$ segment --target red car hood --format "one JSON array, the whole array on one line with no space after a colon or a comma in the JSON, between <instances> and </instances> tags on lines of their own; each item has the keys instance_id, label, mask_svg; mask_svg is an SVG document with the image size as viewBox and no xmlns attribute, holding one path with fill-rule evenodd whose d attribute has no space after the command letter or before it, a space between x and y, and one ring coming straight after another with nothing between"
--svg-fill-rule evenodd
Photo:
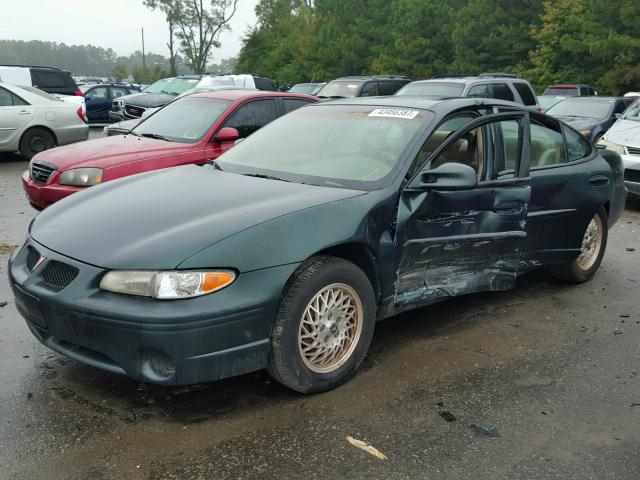
<instances>
[{"instance_id":1,"label":"red car hood","mask_svg":"<svg viewBox=\"0 0 640 480\"><path fill-rule=\"evenodd\" d=\"M140 160L177 154L194 149L194 144L184 144L155 139L139 137L132 135L120 135L71 144L42 152L33 158L33 162L46 162L56 166L61 172L70 168L85 167L96 167L105 169L110 167Z\"/></svg>"}]
</instances>

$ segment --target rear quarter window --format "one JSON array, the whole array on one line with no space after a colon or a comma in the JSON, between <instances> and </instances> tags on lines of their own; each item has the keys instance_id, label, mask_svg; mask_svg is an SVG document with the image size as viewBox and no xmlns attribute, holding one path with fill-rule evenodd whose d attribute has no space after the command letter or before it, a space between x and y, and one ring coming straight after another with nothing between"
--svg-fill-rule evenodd
<instances>
[{"instance_id":1,"label":"rear quarter window","mask_svg":"<svg viewBox=\"0 0 640 480\"><path fill-rule=\"evenodd\" d=\"M63 72L55 71L45 71L32 69L31 71L32 81L35 86L49 88L63 88L71 85Z\"/></svg>"}]
</instances>

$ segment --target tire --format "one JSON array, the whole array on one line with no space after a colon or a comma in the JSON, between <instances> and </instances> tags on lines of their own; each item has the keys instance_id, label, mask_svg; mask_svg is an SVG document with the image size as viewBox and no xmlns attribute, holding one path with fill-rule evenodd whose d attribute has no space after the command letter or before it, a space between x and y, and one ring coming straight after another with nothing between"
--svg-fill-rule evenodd
<instances>
[{"instance_id":1,"label":"tire","mask_svg":"<svg viewBox=\"0 0 640 480\"><path fill-rule=\"evenodd\" d=\"M600 265L605 252L608 238L608 218L605 208L600 208L592 218L587 228L583 237L580 255L571 262L555 266L551 268L551 273L558 278L573 283L582 283L591 279L598 269ZM593 248L589 247L594 244Z\"/></svg>"},{"instance_id":2,"label":"tire","mask_svg":"<svg viewBox=\"0 0 640 480\"><path fill-rule=\"evenodd\" d=\"M373 335L376 319L376 302L373 289L367 275L354 264L341 258L323 255L313 257L300 266L289 281L282 296L272 330L268 372L280 383L300 393L313 393L329 390L344 382L355 372L365 356ZM329 308L337 301L342 305L342 309Z\"/></svg>"},{"instance_id":3,"label":"tire","mask_svg":"<svg viewBox=\"0 0 640 480\"><path fill-rule=\"evenodd\" d=\"M19 144L19 149L23 157L27 160L29 160L38 153L56 146L54 136L49 132L41 128L33 128L28 130L23 134Z\"/></svg>"}]
</instances>

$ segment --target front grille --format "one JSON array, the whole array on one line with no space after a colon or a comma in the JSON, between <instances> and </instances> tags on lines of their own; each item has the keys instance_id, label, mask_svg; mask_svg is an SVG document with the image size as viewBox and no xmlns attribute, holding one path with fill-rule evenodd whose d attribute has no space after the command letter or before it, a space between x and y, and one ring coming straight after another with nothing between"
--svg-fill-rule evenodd
<instances>
[{"instance_id":1,"label":"front grille","mask_svg":"<svg viewBox=\"0 0 640 480\"><path fill-rule=\"evenodd\" d=\"M640 148L632 147L626 147L628 155L640 156Z\"/></svg>"},{"instance_id":2,"label":"front grille","mask_svg":"<svg viewBox=\"0 0 640 480\"><path fill-rule=\"evenodd\" d=\"M54 260L54 261L49 262L43 274L44 282L54 287L63 288L67 286L76 278L80 271L75 267Z\"/></svg>"},{"instance_id":3,"label":"front grille","mask_svg":"<svg viewBox=\"0 0 640 480\"><path fill-rule=\"evenodd\" d=\"M28 245L27 249L28 251L26 261L26 265L29 271L33 271L34 269L41 257L40 253L34 248Z\"/></svg>"},{"instance_id":4,"label":"front grille","mask_svg":"<svg viewBox=\"0 0 640 480\"><path fill-rule=\"evenodd\" d=\"M137 117L141 117L143 113L145 110L145 108L137 107L136 106L126 105L125 108L126 113L132 116Z\"/></svg>"},{"instance_id":5,"label":"front grille","mask_svg":"<svg viewBox=\"0 0 640 480\"><path fill-rule=\"evenodd\" d=\"M55 170L55 168L42 164L36 163L31 164L31 178L35 181L41 183L46 183L49 178Z\"/></svg>"},{"instance_id":6,"label":"front grille","mask_svg":"<svg viewBox=\"0 0 640 480\"><path fill-rule=\"evenodd\" d=\"M640 183L640 170L625 170L624 176L625 180L626 181Z\"/></svg>"}]
</instances>

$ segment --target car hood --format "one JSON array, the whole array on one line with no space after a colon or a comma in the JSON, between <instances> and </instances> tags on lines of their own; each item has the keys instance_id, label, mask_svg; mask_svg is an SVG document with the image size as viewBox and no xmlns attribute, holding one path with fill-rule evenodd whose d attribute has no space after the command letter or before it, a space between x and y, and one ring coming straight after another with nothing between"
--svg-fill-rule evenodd
<instances>
[{"instance_id":1,"label":"car hood","mask_svg":"<svg viewBox=\"0 0 640 480\"><path fill-rule=\"evenodd\" d=\"M113 269L174 269L184 260L205 248L253 226L279 218L290 213L365 194L360 191L314 186L245 176L218 171L210 166L201 167L190 165L124 178L82 191L53 204L37 216L30 228L32 238L46 247L59 253L99 267ZM234 265L203 265L203 267L234 267ZM255 248L260 248L258 238Z\"/></svg>"},{"instance_id":2,"label":"car hood","mask_svg":"<svg viewBox=\"0 0 640 480\"><path fill-rule=\"evenodd\" d=\"M127 104L146 108L163 106L178 97L175 95L159 93L148 93L143 92L139 93L123 96L118 98Z\"/></svg>"},{"instance_id":3,"label":"car hood","mask_svg":"<svg viewBox=\"0 0 640 480\"><path fill-rule=\"evenodd\" d=\"M640 121L637 121L620 119L610 128L605 136L608 141L622 145L636 148L640 148Z\"/></svg>"},{"instance_id":4,"label":"car hood","mask_svg":"<svg viewBox=\"0 0 640 480\"><path fill-rule=\"evenodd\" d=\"M55 166L60 172L71 168L86 167L94 167L106 169L113 166L168 155L174 155L193 149L193 144L177 143L131 135L120 135L76 143L44 151L33 158L34 163L45 162Z\"/></svg>"}]
</instances>

